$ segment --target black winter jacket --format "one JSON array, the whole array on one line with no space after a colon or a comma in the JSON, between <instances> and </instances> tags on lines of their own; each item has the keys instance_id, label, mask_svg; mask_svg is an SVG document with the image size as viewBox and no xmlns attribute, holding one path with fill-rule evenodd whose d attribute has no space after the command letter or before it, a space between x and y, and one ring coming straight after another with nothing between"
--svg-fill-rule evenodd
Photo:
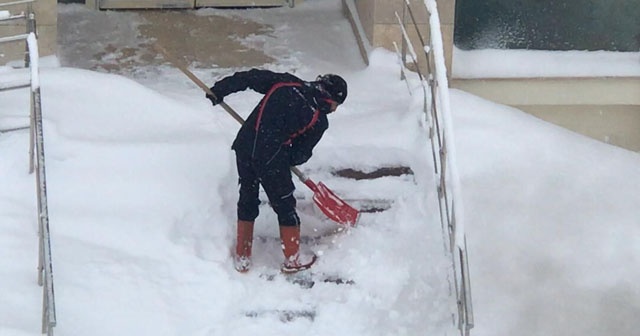
<instances>
[{"instance_id":1,"label":"black winter jacket","mask_svg":"<svg viewBox=\"0 0 640 336\"><path fill-rule=\"evenodd\" d=\"M217 82L211 89L220 100L232 93L242 91L248 88L265 95L254 109L241 128L232 146L239 157L251 159L258 168L264 169L275 160L288 159L288 165L293 166L304 163L311 157L313 148L318 142L328 127L328 120L326 114L330 112L330 103L325 100L331 98L314 82L307 82L289 73L277 73L266 70L253 69L248 71L238 72Z\"/></svg>"}]
</instances>

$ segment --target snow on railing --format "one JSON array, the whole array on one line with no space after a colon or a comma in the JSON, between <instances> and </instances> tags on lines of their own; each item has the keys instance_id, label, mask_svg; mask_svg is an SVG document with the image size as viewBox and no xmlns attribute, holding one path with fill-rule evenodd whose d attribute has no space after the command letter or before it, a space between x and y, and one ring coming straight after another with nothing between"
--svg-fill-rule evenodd
<instances>
[{"instance_id":1,"label":"snow on railing","mask_svg":"<svg viewBox=\"0 0 640 336\"><path fill-rule=\"evenodd\" d=\"M38 268L38 284L43 286L44 296L43 294L42 332L48 335L53 335L53 328L56 324L55 300L53 280L48 209L43 129L40 90L38 70L38 50L37 39L32 31L27 39L30 63L31 75L32 129L32 134L35 133L36 161L36 175L38 198L39 244L40 248Z\"/></svg>"},{"instance_id":2,"label":"snow on railing","mask_svg":"<svg viewBox=\"0 0 640 336\"><path fill-rule=\"evenodd\" d=\"M404 78L407 53L422 85L425 98L423 107L428 128L434 162L434 171L438 183L437 187L441 222L446 253L451 257L458 317L457 326L462 335L469 335L474 323L467 249L464 222L463 204L461 198L461 189L457 169L455 143L450 106L446 65L444 59L444 51L439 17L435 0L423 0L429 15L430 38L427 42L421 33L409 0L405 0L402 17L396 12L402 34L401 71L401 77ZM426 67L426 76L422 71L414 46L421 46L424 52ZM407 21L415 30L418 41L412 41L406 29Z\"/></svg>"},{"instance_id":3,"label":"snow on railing","mask_svg":"<svg viewBox=\"0 0 640 336\"><path fill-rule=\"evenodd\" d=\"M0 21L22 18L26 20L27 33L13 36L1 37L0 43L7 43L19 41L26 41L25 67L29 67L30 75L28 85L24 83L17 83L13 85L3 86L3 90L30 88L30 127L14 128L17 129L30 128L29 169L30 173L36 172L37 208L39 246L38 275L38 284L43 287L42 332L49 336L53 336L53 329L56 325L55 298L54 290L50 238L46 178L44 145L39 72L39 56L35 17L31 4L35 0L26 0L0 4L2 6L28 3L27 14L12 15L6 11L0 11Z\"/></svg>"}]
</instances>

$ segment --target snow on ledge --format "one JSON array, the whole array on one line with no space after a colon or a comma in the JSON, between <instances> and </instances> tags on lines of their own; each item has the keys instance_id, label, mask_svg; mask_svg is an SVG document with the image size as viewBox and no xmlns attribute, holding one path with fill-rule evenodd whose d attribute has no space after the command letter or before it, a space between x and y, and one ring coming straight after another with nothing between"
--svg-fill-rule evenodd
<instances>
[{"instance_id":1,"label":"snow on ledge","mask_svg":"<svg viewBox=\"0 0 640 336\"><path fill-rule=\"evenodd\" d=\"M529 78L552 77L640 77L640 52L581 51L551 51L529 50L500 50L496 49L462 50L454 47L453 53L452 78Z\"/></svg>"}]
</instances>

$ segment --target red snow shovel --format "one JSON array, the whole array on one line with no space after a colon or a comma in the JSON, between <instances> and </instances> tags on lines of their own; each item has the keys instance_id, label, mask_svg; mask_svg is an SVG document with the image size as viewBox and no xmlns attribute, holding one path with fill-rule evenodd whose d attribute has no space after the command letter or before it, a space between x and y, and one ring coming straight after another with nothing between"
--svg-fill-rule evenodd
<instances>
[{"instance_id":1,"label":"red snow shovel","mask_svg":"<svg viewBox=\"0 0 640 336\"><path fill-rule=\"evenodd\" d=\"M359 216L359 211L345 202L336 195L322 182L316 183L307 177L296 167L291 167L291 171L307 186L314 192L313 199L318 208L330 219L342 225L355 226ZM180 65L164 48L156 44L155 47L166 59L180 70L205 92L215 97L214 93L210 90L211 89L185 67ZM220 106L242 125L244 122L243 118L228 105L224 102L220 102Z\"/></svg>"}]
</instances>

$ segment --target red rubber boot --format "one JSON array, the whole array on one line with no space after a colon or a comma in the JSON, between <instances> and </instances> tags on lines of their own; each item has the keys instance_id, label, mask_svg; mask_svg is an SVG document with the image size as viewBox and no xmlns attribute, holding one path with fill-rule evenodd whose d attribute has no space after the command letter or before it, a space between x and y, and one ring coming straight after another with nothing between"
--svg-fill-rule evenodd
<instances>
[{"instance_id":1,"label":"red rubber boot","mask_svg":"<svg viewBox=\"0 0 640 336\"><path fill-rule=\"evenodd\" d=\"M238 220L237 225L237 236L236 249L234 259L234 266L237 271L243 273L249 271L251 264L251 257L253 234L254 222Z\"/></svg>"},{"instance_id":2,"label":"red rubber boot","mask_svg":"<svg viewBox=\"0 0 640 336\"><path fill-rule=\"evenodd\" d=\"M280 226L280 232L283 252L285 259L284 263L282 264L281 271L284 273L294 273L308 269L315 263L317 256L312 253L299 253L300 245L300 226Z\"/></svg>"}]
</instances>

